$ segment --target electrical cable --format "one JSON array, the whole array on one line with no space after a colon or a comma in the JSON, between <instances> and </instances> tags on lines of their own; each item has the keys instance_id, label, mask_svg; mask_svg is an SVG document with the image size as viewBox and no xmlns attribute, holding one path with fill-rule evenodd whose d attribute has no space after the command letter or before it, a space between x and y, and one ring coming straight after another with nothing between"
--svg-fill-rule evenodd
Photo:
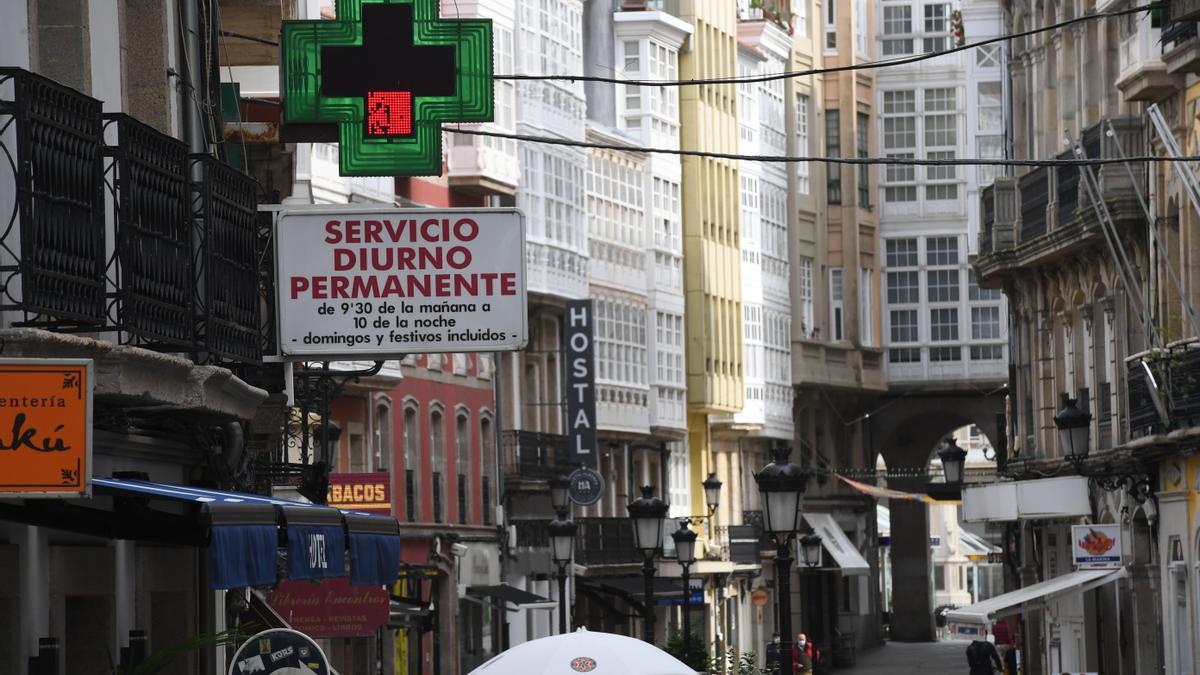
<instances>
[{"instance_id":1,"label":"electrical cable","mask_svg":"<svg viewBox=\"0 0 1200 675\"><path fill-rule=\"evenodd\" d=\"M811 162L840 165L952 166L1016 166L1035 167L1100 166L1126 163L1179 162L1200 162L1200 156L1157 156L1147 155L1117 158L1049 159L960 158L950 159L935 159L888 157L838 157L771 155L755 155L725 152L650 147L613 143L601 143L543 136L444 126L443 130L449 132L568 147L654 154L666 154L687 157L696 157L742 161L790 163Z\"/></svg>"},{"instance_id":2,"label":"electrical cable","mask_svg":"<svg viewBox=\"0 0 1200 675\"><path fill-rule=\"evenodd\" d=\"M1157 2L1140 6L1085 15L1034 29L996 37L940 51L892 59L797 71L788 71L763 75L681 80L650 80L636 79L630 80L594 75L528 75L516 74L494 75L492 79L524 81L550 81L597 82L635 86L697 86L744 83L756 83L833 73L883 68L911 64L991 44L1013 40L1063 28L1086 21L1124 16L1166 7L1166 3Z\"/></svg>"}]
</instances>

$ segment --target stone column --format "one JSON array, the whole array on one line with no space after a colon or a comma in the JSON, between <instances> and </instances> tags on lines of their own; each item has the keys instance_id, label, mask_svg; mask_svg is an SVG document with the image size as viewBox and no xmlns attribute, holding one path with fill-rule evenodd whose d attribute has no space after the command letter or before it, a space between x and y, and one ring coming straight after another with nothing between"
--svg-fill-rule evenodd
<instances>
[{"instance_id":1,"label":"stone column","mask_svg":"<svg viewBox=\"0 0 1200 675\"><path fill-rule=\"evenodd\" d=\"M928 507L920 501L892 500L890 506L891 518L892 594L891 640L903 642L934 641L935 637L933 610L931 551L929 543L929 522ZM917 486L893 485L900 490L917 489Z\"/></svg>"}]
</instances>

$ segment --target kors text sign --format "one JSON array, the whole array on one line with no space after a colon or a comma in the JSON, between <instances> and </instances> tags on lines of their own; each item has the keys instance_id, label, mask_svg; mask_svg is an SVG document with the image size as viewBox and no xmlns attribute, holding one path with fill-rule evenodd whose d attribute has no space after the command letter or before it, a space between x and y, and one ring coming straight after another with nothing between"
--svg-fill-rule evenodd
<instances>
[{"instance_id":1,"label":"kors text sign","mask_svg":"<svg viewBox=\"0 0 1200 675\"><path fill-rule=\"evenodd\" d=\"M389 357L412 353L489 351L519 349L526 343L527 325L523 218L516 209L415 209L323 207L281 211L276 224L276 256L280 354L292 358Z\"/></svg>"}]
</instances>

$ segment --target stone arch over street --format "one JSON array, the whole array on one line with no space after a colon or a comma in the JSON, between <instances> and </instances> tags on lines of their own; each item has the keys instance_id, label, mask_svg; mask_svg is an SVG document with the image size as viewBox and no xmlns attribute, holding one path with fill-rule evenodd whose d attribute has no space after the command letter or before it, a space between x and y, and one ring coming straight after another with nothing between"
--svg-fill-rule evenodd
<instances>
[{"instance_id":1,"label":"stone arch over street","mask_svg":"<svg viewBox=\"0 0 1200 675\"><path fill-rule=\"evenodd\" d=\"M1006 388L995 386L985 393L977 389L899 394L882 400L876 412L867 417L867 437L870 457L882 456L889 472L888 487L913 492L923 492L928 479L925 473L943 439L962 426L976 425L998 449L1005 445L1002 416L1005 405ZM891 514L892 603L891 638L897 641L925 641L935 639L931 549L929 545L929 515L927 505L918 501L890 500Z\"/></svg>"}]
</instances>

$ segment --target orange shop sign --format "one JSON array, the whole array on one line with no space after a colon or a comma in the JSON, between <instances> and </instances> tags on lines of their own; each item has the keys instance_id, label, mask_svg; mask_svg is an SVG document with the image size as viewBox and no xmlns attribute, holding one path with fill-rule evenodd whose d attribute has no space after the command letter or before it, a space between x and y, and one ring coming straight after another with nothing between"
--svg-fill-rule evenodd
<instances>
[{"instance_id":1,"label":"orange shop sign","mask_svg":"<svg viewBox=\"0 0 1200 675\"><path fill-rule=\"evenodd\" d=\"M92 361L84 359L0 359L0 495L12 494L24 497L90 497L92 452Z\"/></svg>"}]
</instances>

